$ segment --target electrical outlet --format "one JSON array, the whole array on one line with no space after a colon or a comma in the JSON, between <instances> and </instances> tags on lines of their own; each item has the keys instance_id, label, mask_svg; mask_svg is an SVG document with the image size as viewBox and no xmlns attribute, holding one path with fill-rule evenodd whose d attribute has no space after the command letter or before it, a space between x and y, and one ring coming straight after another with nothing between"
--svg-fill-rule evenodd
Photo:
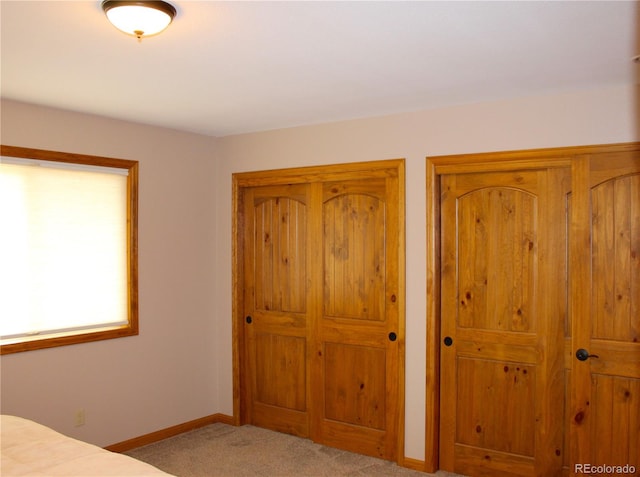
<instances>
[{"instance_id":1,"label":"electrical outlet","mask_svg":"<svg viewBox=\"0 0 640 477\"><path fill-rule=\"evenodd\" d=\"M78 409L75 413L75 426L77 427L84 426L86 421L85 410L83 409Z\"/></svg>"}]
</instances>

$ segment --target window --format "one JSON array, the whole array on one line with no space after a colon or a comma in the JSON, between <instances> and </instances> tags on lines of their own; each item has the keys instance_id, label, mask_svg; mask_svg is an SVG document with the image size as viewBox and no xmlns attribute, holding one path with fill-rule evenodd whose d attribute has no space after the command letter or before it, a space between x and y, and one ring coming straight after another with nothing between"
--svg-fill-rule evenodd
<instances>
[{"instance_id":1,"label":"window","mask_svg":"<svg viewBox=\"0 0 640 477\"><path fill-rule=\"evenodd\" d=\"M137 286L137 214L138 162L133 161L6 146L1 146L0 177L0 341L2 354L134 335L138 333Z\"/></svg>"}]
</instances>

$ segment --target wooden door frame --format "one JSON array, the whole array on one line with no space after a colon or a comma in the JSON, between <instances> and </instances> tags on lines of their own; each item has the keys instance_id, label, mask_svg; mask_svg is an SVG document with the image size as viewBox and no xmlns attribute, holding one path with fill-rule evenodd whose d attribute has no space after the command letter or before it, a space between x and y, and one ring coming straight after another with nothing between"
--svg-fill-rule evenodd
<instances>
[{"instance_id":1,"label":"wooden door frame","mask_svg":"<svg viewBox=\"0 0 640 477\"><path fill-rule=\"evenodd\" d=\"M598 447L592 438L593 427L599 424L592 422L594 418L599 420L598 415L599 404L589 405L598 399L594 394L593 376L601 374L589 365L576 359L575 353L579 348L594 349L597 341L618 342L615 338L598 337L596 331L592 327L595 319L593 297L599 290L593 286L593 279L596 275L596 266L592 260L597 238L597 228L592 194L599 188L613 180L620 179L627 175L637 175L637 169L623 165L615 169L606 167L604 177L598 166L616 161L616 154L630 154L625 160L637 161L640 150L640 142L615 145L576 159L574 167L574 175L578 178L573 192L576 203L589 204L589 207L572 207L572 224L570 232L575 239L569 244L573 278L570 282L570 304L573 313L572 326L572 346L566 351L572 362L571 369L573 384L571 391L571 406L569 414L570 435L569 452L571 457L570 468L570 476L576 476L582 473L576 470L575 464L592 462L594 449ZM606 365L601 369L602 374L610 379L625 378L624 374L609 371L612 367ZM613 362L617 353L607 346L602 353L603 362ZM581 326L578 317L588 317L589 327ZM607 155L613 156L610 161L604 162ZM605 157L598 158L596 152L602 153ZM613 432L624 432L621 428ZM626 350L620 353L628 354Z\"/></svg>"},{"instance_id":2,"label":"wooden door frame","mask_svg":"<svg viewBox=\"0 0 640 477\"><path fill-rule=\"evenodd\" d=\"M568 167L571 161L566 158L569 148L560 148L473 154L427 157L426 162L427 232L426 236L427 254L427 266L426 347L425 446L425 472L434 472L439 469L440 383L440 253L440 197L439 176L448 174L493 171L497 172L518 169L538 169L542 167Z\"/></svg>"},{"instance_id":3,"label":"wooden door frame","mask_svg":"<svg viewBox=\"0 0 640 477\"><path fill-rule=\"evenodd\" d=\"M340 180L344 173L360 172L364 175L368 172L395 169L398 177L399 248L398 255L398 293L399 299L398 336L398 397L397 436L396 440L398 463L404 466L405 400L405 377L406 267L405 212L405 159L390 159L385 160L268 170L236 173L232 174L232 355L233 377L233 425L242 425L247 423L247 386L243 375L246 338L244 331L243 294L243 232L244 228L242 195L244 188L262 186L296 184L323 181Z\"/></svg>"},{"instance_id":4,"label":"wooden door frame","mask_svg":"<svg viewBox=\"0 0 640 477\"><path fill-rule=\"evenodd\" d=\"M426 305L426 362L425 431L425 472L435 472L439 467L440 382L440 198L439 175L470 172L536 169L543 167L571 167L575 169L575 157L607 152L626 151L637 149L640 142L603 145L579 146L467 154L426 157L426 256L427 260ZM576 315L579 301L573 299L571 315Z\"/></svg>"}]
</instances>

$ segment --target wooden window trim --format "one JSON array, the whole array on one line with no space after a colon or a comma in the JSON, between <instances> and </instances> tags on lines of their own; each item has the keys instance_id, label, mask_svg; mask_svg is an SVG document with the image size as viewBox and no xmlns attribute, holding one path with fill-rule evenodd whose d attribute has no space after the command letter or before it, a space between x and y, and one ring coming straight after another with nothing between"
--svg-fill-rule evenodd
<instances>
[{"instance_id":1,"label":"wooden window trim","mask_svg":"<svg viewBox=\"0 0 640 477\"><path fill-rule=\"evenodd\" d=\"M4 145L0 145L0 155L8 157L43 160L64 163L89 165L124 169L128 170L127 189L127 257L128 323L122 326L98 328L88 331L84 330L49 337L2 345L0 349L0 355L55 347L137 335L139 331L138 318L138 161L120 159L29 148Z\"/></svg>"}]
</instances>

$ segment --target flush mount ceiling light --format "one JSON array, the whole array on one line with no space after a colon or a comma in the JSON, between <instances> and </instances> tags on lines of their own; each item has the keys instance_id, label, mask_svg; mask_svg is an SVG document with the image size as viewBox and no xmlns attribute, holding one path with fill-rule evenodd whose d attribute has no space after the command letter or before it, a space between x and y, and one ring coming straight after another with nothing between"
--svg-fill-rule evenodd
<instances>
[{"instance_id":1,"label":"flush mount ceiling light","mask_svg":"<svg viewBox=\"0 0 640 477\"><path fill-rule=\"evenodd\" d=\"M142 38L160 33L169 25L176 15L176 9L169 3L162 1L130 1L104 0L101 5L104 12L111 23L120 30L141 40Z\"/></svg>"}]
</instances>

